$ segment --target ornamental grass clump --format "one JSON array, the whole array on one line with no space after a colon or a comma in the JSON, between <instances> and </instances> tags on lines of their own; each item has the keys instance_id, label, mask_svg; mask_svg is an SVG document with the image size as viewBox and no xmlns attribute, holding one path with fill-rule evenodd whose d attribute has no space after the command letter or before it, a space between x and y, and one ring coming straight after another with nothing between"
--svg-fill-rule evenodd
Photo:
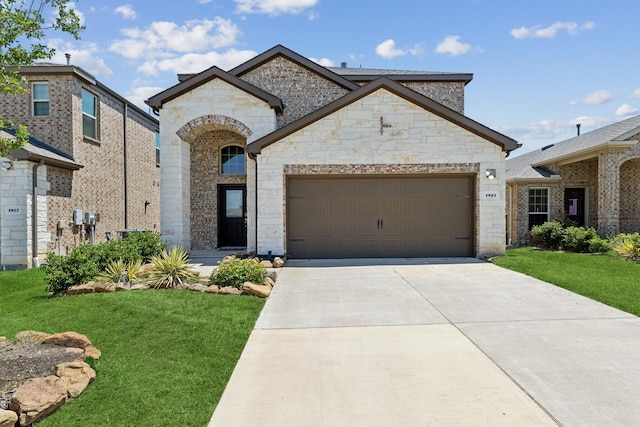
<instances>
[{"instance_id":1,"label":"ornamental grass clump","mask_svg":"<svg viewBox=\"0 0 640 427\"><path fill-rule=\"evenodd\" d=\"M198 279L199 273L195 270L194 265L189 263L188 254L181 246L174 246L168 253L165 249L159 255L150 257L153 268L149 277L149 285L155 288L175 288Z\"/></svg>"},{"instance_id":2,"label":"ornamental grass clump","mask_svg":"<svg viewBox=\"0 0 640 427\"><path fill-rule=\"evenodd\" d=\"M631 233L629 234L620 234L613 239L614 251L623 258L629 260L640 261L640 233Z\"/></svg>"},{"instance_id":3,"label":"ornamental grass clump","mask_svg":"<svg viewBox=\"0 0 640 427\"><path fill-rule=\"evenodd\" d=\"M138 273L142 265L142 260L138 259L126 262L122 259L110 261L110 262L103 272L102 272L95 278L99 281L117 283L122 281L125 276L127 282L133 282L137 279Z\"/></svg>"},{"instance_id":4,"label":"ornamental grass clump","mask_svg":"<svg viewBox=\"0 0 640 427\"><path fill-rule=\"evenodd\" d=\"M245 282L250 282L256 284L262 284L267 274L266 268L256 259L240 259L232 257L229 263L219 263L218 267L213 273L210 278L210 283L218 285L223 287L230 286L240 289Z\"/></svg>"}]
</instances>

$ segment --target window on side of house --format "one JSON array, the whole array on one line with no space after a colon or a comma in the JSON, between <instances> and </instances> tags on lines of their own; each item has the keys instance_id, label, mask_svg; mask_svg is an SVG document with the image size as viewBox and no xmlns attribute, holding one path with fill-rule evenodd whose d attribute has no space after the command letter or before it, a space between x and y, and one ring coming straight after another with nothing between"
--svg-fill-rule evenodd
<instances>
[{"instance_id":1,"label":"window on side of house","mask_svg":"<svg viewBox=\"0 0 640 427\"><path fill-rule=\"evenodd\" d=\"M160 167L160 136L158 132L156 132L155 135L155 149L156 163L156 167Z\"/></svg>"},{"instance_id":2,"label":"window on side of house","mask_svg":"<svg viewBox=\"0 0 640 427\"><path fill-rule=\"evenodd\" d=\"M244 149L239 146L232 145L221 148L221 170L222 174L226 174L245 175L245 162Z\"/></svg>"},{"instance_id":3,"label":"window on side of house","mask_svg":"<svg viewBox=\"0 0 640 427\"><path fill-rule=\"evenodd\" d=\"M529 230L534 226L543 224L549 220L548 190L548 188L529 188L529 200L528 204L529 208Z\"/></svg>"},{"instance_id":4,"label":"window on side of house","mask_svg":"<svg viewBox=\"0 0 640 427\"><path fill-rule=\"evenodd\" d=\"M93 94L84 89L82 91L82 113L83 135L86 137L93 139L98 139L98 110L97 97Z\"/></svg>"},{"instance_id":5,"label":"window on side of house","mask_svg":"<svg viewBox=\"0 0 640 427\"><path fill-rule=\"evenodd\" d=\"M49 115L49 84L46 82L36 82L32 84L31 88L32 100L32 110L33 116L43 117Z\"/></svg>"}]
</instances>

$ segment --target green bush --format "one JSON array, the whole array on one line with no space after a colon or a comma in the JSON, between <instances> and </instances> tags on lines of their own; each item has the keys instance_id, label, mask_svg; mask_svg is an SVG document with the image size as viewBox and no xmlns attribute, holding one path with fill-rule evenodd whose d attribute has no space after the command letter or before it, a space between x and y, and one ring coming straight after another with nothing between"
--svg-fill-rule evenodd
<instances>
[{"instance_id":1,"label":"green bush","mask_svg":"<svg viewBox=\"0 0 640 427\"><path fill-rule=\"evenodd\" d=\"M564 228L562 223L558 221L550 221L532 228L531 233L534 239L542 243L550 249L555 250L559 249L561 243L564 236Z\"/></svg>"},{"instance_id":2,"label":"green bush","mask_svg":"<svg viewBox=\"0 0 640 427\"><path fill-rule=\"evenodd\" d=\"M56 293L63 291L71 286L87 282L93 279L101 272L105 271L111 263L122 259L123 264L140 262L151 254L161 253L160 247L165 247L166 243L161 240L159 234L151 232L137 232L131 234L131 238L111 240L94 245L87 243L74 247L67 256L59 256L52 253L47 254L47 261L45 266L47 287L49 292Z\"/></svg>"},{"instance_id":3,"label":"green bush","mask_svg":"<svg viewBox=\"0 0 640 427\"><path fill-rule=\"evenodd\" d=\"M135 247L142 258L142 262L149 262L152 257L158 255L167 248L167 243L164 241L159 233L147 230L145 231L140 231L129 233L123 241L128 245Z\"/></svg>"},{"instance_id":4,"label":"green bush","mask_svg":"<svg viewBox=\"0 0 640 427\"><path fill-rule=\"evenodd\" d=\"M199 273L195 270L194 265L189 263L188 254L181 246L174 246L168 253L165 249L159 255L151 257L151 262L154 267L150 274L149 282L150 286L157 288L174 288L190 281L195 280L199 277Z\"/></svg>"},{"instance_id":5,"label":"green bush","mask_svg":"<svg viewBox=\"0 0 640 427\"><path fill-rule=\"evenodd\" d=\"M262 284L267 274L266 268L256 259L240 259L233 257L230 263L219 263L219 265L210 278L210 283L222 286L232 286L236 288L241 289L244 282L251 282L257 284Z\"/></svg>"},{"instance_id":6,"label":"green bush","mask_svg":"<svg viewBox=\"0 0 640 427\"><path fill-rule=\"evenodd\" d=\"M589 251L592 253L605 253L611 250L612 246L610 242L606 239L598 237L590 240Z\"/></svg>"},{"instance_id":7,"label":"green bush","mask_svg":"<svg viewBox=\"0 0 640 427\"><path fill-rule=\"evenodd\" d=\"M571 252L576 252L581 253L590 252L590 241L599 237L598 236L594 228L589 227L589 228L570 226L564 230L564 235L562 240L560 243L560 249Z\"/></svg>"},{"instance_id":8,"label":"green bush","mask_svg":"<svg viewBox=\"0 0 640 427\"><path fill-rule=\"evenodd\" d=\"M626 259L635 260L640 260L640 234L636 232L637 233L625 234L620 234L613 239L612 243L614 251L622 257Z\"/></svg>"}]
</instances>

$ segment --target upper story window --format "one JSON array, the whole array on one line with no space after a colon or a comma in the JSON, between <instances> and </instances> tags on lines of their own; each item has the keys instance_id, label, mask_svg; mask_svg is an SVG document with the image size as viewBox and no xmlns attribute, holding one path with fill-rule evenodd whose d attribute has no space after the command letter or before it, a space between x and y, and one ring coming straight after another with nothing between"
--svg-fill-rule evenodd
<instances>
[{"instance_id":1,"label":"upper story window","mask_svg":"<svg viewBox=\"0 0 640 427\"><path fill-rule=\"evenodd\" d=\"M239 146L232 145L221 148L221 168L222 174L228 174L245 175L245 164L244 149Z\"/></svg>"},{"instance_id":2,"label":"upper story window","mask_svg":"<svg viewBox=\"0 0 640 427\"><path fill-rule=\"evenodd\" d=\"M38 82L32 84L31 90L32 98L32 111L34 116L49 116L49 84L46 82Z\"/></svg>"},{"instance_id":3,"label":"upper story window","mask_svg":"<svg viewBox=\"0 0 640 427\"><path fill-rule=\"evenodd\" d=\"M82 90L82 113L83 135L93 139L98 139L98 133L97 129L98 119L98 110L97 97L91 93L83 89Z\"/></svg>"},{"instance_id":4,"label":"upper story window","mask_svg":"<svg viewBox=\"0 0 640 427\"><path fill-rule=\"evenodd\" d=\"M158 132L156 132L155 135L155 148L156 162L156 166L159 167L160 167L160 136Z\"/></svg>"}]
</instances>

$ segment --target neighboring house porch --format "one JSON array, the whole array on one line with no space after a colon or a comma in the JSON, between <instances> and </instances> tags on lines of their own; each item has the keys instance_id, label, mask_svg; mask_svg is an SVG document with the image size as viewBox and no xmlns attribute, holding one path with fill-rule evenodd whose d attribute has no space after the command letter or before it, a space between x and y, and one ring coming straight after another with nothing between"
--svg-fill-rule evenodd
<instances>
[{"instance_id":1,"label":"neighboring house porch","mask_svg":"<svg viewBox=\"0 0 640 427\"><path fill-rule=\"evenodd\" d=\"M507 242L513 244L528 244L530 228L546 221L568 218L580 225L594 227L600 235L606 236L620 232L640 232L640 147L638 143L640 136L640 116L636 116L506 161L507 207Z\"/></svg>"}]
</instances>

